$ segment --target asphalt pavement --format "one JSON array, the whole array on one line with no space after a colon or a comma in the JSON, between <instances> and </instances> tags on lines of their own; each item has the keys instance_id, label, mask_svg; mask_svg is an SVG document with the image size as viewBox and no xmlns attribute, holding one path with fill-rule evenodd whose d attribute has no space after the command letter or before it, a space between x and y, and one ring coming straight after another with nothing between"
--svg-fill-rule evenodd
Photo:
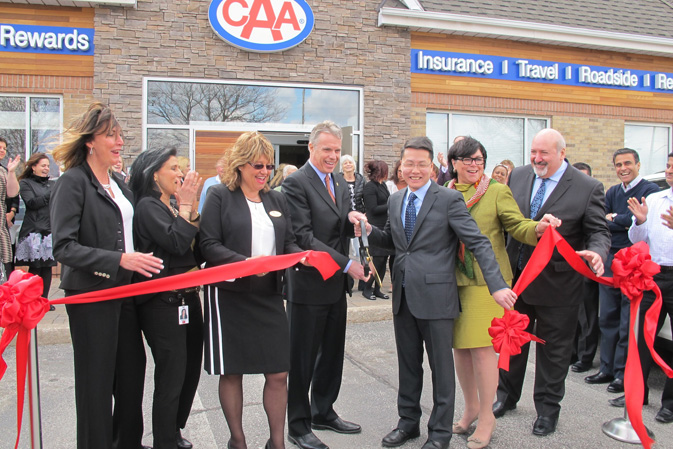
<instances>
[{"instance_id":1,"label":"asphalt pavement","mask_svg":"<svg viewBox=\"0 0 673 449\"><path fill-rule=\"evenodd\" d=\"M316 435L333 449L348 448L380 448L382 437L396 426L397 363L389 300L368 301L358 293L349 300L349 322L347 330L346 355L341 393L335 409L345 419L362 424L362 434L342 435L327 431L315 431ZM617 395L607 393L605 385L588 385L583 380L586 374L569 373L557 432L544 438L532 435L532 424L536 417L532 397L534 374L534 360L531 356L522 398L517 408L499 420L490 448L630 448L635 446L614 440L604 435L601 429L603 423L623 415L623 409L612 408L607 401ZM43 447L48 449L75 448L75 421L73 364L64 306L57 306L57 310L48 314L38 327L41 414ZM229 436L217 395L217 376L208 376L204 372L184 436L193 442L196 449L225 448ZM249 448L262 448L268 438L268 427L262 405L263 375L249 375L244 378L244 424ZM16 432L16 375L14 349L10 346L4 355L9 367L0 384L0 448L13 448ZM659 448L673 447L673 424L660 424L653 419L659 408L664 376L660 370L653 370L650 380L650 405L643 407L643 417L646 424L654 433ZM421 437L404 444L403 449L420 448L427 437L427 419L432 406L431 374L426 362L422 403ZM145 444L151 445L151 398L153 387L153 365L149 349L145 394ZM20 448L30 448L28 409L26 405ZM466 448L466 436L455 435L451 442L450 448ZM456 394L456 419L462 412L462 395L458 387ZM52 299L61 293L54 287ZM286 442L288 449L296 446Z\"/></svg>"}]
</instances>

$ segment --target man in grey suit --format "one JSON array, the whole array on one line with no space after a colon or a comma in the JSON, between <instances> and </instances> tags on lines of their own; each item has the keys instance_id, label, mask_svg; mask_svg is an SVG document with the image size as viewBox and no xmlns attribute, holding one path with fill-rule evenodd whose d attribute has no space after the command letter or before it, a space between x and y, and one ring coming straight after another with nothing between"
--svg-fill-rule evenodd
<instances>
[{"instance_id":1,"label":"man in grey suit","mask_svg":"<svg viewBox=\"0 0 673 449\"><path fill-rule=\"evenodd\" d=\"M298 245L305 250L325 251L330 254L341 269L325 282L315 268L300 265L288 270L288 297L287 311L290 328L290 369L288 379L288 438L302 449L329 449L310 429L321 429L344 433L359 433L361 429L359 425L341 419L332 407L340 391L343 367L347 306L346 302L347 274L356 279L365 279L363 265L348 258L349 238L354 235L348 219L351 204L347 184L341 175L334 173L340 159L342 132L334 122L326 121L314 126L309 139L309 161L300 169L284 179L282 193L286 196ZM312 397L309 403L309 388Z\"/></svg>"},{"instance_id":2,"label":"man in grey suit","mask_svg":"<svg viewBox=\"0 0 673 449\"><path fill-rule=\"evenodd\" d=\"M476 256L491 293L499 305L510 309L517 297L503 279L489 240L481 234L477 225L469 213L460 192L440 187L430 179L433 154L432 142L426 137L416 137L407 141L401 154L403 175L408 187L390 196L388 220L383 230L370 227L370 244L395 250L395 259L392 272L394 325L398 359L399 376L398 405L399 420L396 428L382 439L384 447L396 447L420 435L419 424L421 413L420 401L423 377L423 344L427 349L433 382L433 408L428 424L428 438L422 449L444 449L448 447L452 434L455 392L454 368L452 355L453 323L459 312L459 303L455 273L455 261L459 239Z\"/></svg>"},{"instance_id":3,"label":"man in grey suit","mask_svg":"<svg viewBox=\"0 0 673 449\"><path fill-rule=\"evenodd\" d=\"M530 157L531 164L516 168L510 176L509 185L522 213L536 221L549 212L563 221L557 230L566 240L583 257L598 276L602 275L610 246L610 238L604 208L604 189L600 182L581 173L565 160L565 140L557 130L544 129L533 138ZM580 303L583 299L583 277L574 271L558 252L554 252L550 261L541 273L527 288L516 303L515 310L530 317L530 323L526 331L532 332L535 325L535 334L547 343L536 345L536 361L534 399L537 415L532 434L543 436L555 431L565 390L565 382L570 362ZM500 370L499 384L493 410L496 418L515 408L522 391L530 343L522 347L521 354L511 357L509 371ZM507 245L508 254L515 276L515 281L530 258L534 248L510 239Z\"/></svg>"}]
</instances>

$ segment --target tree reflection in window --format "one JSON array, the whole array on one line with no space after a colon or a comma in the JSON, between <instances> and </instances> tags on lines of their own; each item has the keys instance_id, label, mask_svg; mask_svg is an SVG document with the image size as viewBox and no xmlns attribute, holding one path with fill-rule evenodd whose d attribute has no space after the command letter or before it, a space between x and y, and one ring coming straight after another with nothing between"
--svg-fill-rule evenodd
<instances>
[{"instance_id":1,"label":"tree reflection in window","mask_svg":"<svg viewBox=\"0 0 673 449\"><path fill-rule=\"evenodd\" d=\"M201 121L222 122L239 121L260 123L265 122L282 122L289 108L288 104L277 100L278 88L259 86L178 82L157 82L153 81L148 83L148 122L152 124L162 124L185 125L193 121Z\"/></svg>"}]
</instances>

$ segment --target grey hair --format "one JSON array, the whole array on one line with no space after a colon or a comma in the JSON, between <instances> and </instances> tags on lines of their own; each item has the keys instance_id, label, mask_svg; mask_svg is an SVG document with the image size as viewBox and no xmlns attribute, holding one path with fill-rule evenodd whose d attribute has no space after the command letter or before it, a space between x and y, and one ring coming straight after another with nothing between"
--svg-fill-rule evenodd
<instances>
[{"instance_id":1,"label":"grey hair","mask_svg":"<svg viewBox=\"0 0 673 449\"><path fill-rule=\"evenodd\" d=\"M283 169L282 175L284 179L285 178L288 176L288 172L292 169L297 170L297 168L295 165L287 164Z\"/></svg>"},{"instance_id":2,"label":"grey hair","mask_svg":"<svg viewBox=\"0 0 673 449\"><path fill-rule=\"evenodd\" d=\"M354 158L350 155L342 155L340 159L341 168L342 166L343 167L343 164L345 161L349 161L352 163L357 167L355 163ZM342 170L344 169L342 168Z\"/></svg>"},{"instance_id":3,"label":"grey hair","mask_svg":"<svg viewBox=\"0 0 673 449\"><path fill-rule=\"evenodd\" d=\"M321 133L327 133L332 135L342 141L342 132L341 128L332 121L327 120L322 122L315 125L311 132L309 140L310 144L316 145L318 138Z\"/></svg>"}]
</instances>

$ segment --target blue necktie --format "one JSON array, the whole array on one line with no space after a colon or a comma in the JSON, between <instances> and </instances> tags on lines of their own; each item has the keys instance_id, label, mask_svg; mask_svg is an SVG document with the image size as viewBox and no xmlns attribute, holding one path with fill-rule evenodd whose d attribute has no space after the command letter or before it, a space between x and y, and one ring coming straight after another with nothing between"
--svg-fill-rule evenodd
<instances>
[{"instance_id":1,"label":"blue necktie","mask_svg":"<svg viewBox=\"0 0 673 449\"><path fill-rule=\"evenodd\" d=\"M542 178L541 183L531 203L530 212L530 218L535 218L542 205L546 189L546 184L547 178Z\"/></svg>"},{"instance_id":2,"label":"blue necktie","mask_svg":"<svg viewBox=\"0 0 673 449\"><path fill-rule=\"evenodd\" d=\"M406 207L405 216L405 233L408 243L411 239L416 220L416 209L414 204L414 200L418 197L412 192L410 192L408 198L408 202Z\"/></svg>"}]
</instances>

